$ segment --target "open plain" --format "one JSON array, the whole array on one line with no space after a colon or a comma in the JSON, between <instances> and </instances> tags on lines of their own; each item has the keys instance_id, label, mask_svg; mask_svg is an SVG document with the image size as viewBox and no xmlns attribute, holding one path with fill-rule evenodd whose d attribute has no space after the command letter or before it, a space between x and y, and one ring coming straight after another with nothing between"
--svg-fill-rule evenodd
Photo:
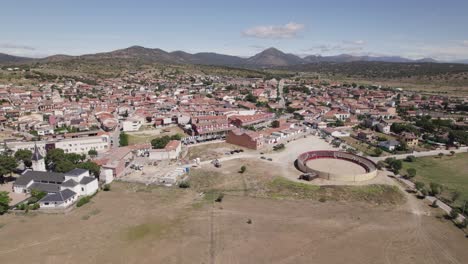
<instances>
[{"instance_id":1,"label":"open plain","mask_svg":"<svg viewBox=\"0 0 468 264\"><path fill-rule=\"evenodd\" d=\"M63 215L37 214L38 213L4 215L1 219L0 227L0 258L0 263L312 263L435 263L462 263L468 256L468 241L461 232L452 225L446 223L438 209L433 209L400 191L399 187L386 185L350 186L319 186L291 181L281 176L281 165L274 162L237 159L225 162L222 168L205 167L193 170L190 174L191 188L186 189L158 187L115 182L110 192L100 192L89 204ZM243 173L238 172L240 165L245 165L248 169ZM224 197L221 202L213 201L222 193Z\"/></svg>"}]
</instances>

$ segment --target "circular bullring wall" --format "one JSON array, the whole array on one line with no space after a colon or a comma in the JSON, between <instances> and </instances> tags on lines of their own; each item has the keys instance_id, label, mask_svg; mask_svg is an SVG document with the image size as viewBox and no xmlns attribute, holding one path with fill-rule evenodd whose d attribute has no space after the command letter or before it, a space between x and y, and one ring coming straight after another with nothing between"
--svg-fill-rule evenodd
<instances>
[{"instance_id":1,"label":"circular bullring wall","mask_svg":"<svg viewBox=\"0 0 468 264\"><path fill-rule=\"evenodd\" d=\"M316 173L321 178L333 181L341 181L356 182L370 180L377 176L377 169L375 163L368 159L357 155L345 152L335 151L321 150L319 151L312 151L301 154L297 160L297 166L299 170L305 173Z\"/></svg>"}]
</instances>

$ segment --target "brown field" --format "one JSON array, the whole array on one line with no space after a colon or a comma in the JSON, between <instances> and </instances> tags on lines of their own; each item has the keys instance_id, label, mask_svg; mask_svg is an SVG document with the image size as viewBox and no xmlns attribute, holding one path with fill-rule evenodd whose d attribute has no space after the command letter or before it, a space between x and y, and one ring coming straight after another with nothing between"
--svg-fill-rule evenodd
<instances>
[{"instance_id":1,"label":"brown field","mask_svg":"<svg viewBox=\"0 0 468 264\"><path fill-rule=\"evenodd\" d=\"M227 143L222 142L218 143L205 143L198 145L193 145L188 147L187 155L184 158L188 160L192 160L199 157L202 161L207 160L211 160L219 158L226 156L225 153L232 150L243 149L246 151L246 149L238 146Z\"/></svg>"},{"instance_id":2,"label":"brown field","mask_svg":"<svg viewBox=\"0 0 468 264\"><path fill-rule=\"evenodd\" d=\"M436 217L440 212L409 196L405 199L395 186L318 186L290 181L278 176L282 172L273 161L236 160L224 163L222 168L216 169L209 166L191 171L190 177L191 188L186 190L174 188L149 187L133 184L113 183L111 192L101 192L93 198L92 202L65 215L51 215L32 213L28 215L5 215L0 217L0 263L345 263L463 263L468 256L468 242L463 233L447 222ZM243 163L247 168L246 172L240 175L237 171ZM213 201L221 193L225 193L224 199L219 203Z\"/></svg>"}]
</instances>

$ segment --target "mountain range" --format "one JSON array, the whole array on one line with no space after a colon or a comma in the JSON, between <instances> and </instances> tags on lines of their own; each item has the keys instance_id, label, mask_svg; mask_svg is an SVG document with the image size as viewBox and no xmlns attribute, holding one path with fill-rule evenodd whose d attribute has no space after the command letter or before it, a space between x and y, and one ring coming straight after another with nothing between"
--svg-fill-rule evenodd
<instances>
[{"instance_id":1,"label":"mountain range","mask_svg":"<svg viewBox=\"0 0 468 264\"><path fill-rule=\"evenodd\" d=\"M407 63L437 63L439 62L431 58L427 58L416 60L395 56L356 56L345 54L330 56L311 55L302 58L296 55L283 52L275 48L269 48L251 57L245 58L234 56L208 52L197 53L193 54L182 51L167 52L161 49L155 49L138 46L133 46L128 48L107 52L83 55L79 56L59 55L38 59L14 56L0 53L0 64L16 63L41 62L52 62L72 60L107 60L112 59L135 60L150 63L177 64L197 64L238 67L251 68L266 68L283 67L326 62L331 63L342 63L363 61L366 62L384 62ZM456 63L468 63L468 60L453 62Z\"/></svg>"}]
</instances>

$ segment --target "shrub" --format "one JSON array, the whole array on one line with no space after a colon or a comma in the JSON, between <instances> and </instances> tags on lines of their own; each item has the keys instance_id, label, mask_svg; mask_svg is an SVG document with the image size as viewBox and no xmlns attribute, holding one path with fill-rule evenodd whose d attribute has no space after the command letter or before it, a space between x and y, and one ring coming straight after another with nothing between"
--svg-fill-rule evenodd
<instances>
[{"instance_id":1,"label":"shrub","mask_svg":"<svg viewBox=\"0 0 468 264\"><path fill-rule=\"evenodd\" d=\"M455 191L452 195L452 203L459 199L461 195L462 194L458 191Z\"/></svg>"},{"instance_id":2,"label":"shrub","mask_svg":"<svg viewBox=\"0 0 468 264\"><path fill-rule=\"evenodd\" d=\"M430 184L430 191L431 195L436 196L441 193L442 189L442 186L439 184L432 182Z\"/></svg>"},{"instance_id":3,"label":"shrub","mask_svg":"<svg viewBox=\"0 0 468 264\"><path fill-rule=\"evenodd\" d=\"M424 199L428 194L428 192L426 188L424 188L421 190L420 191L421 194L419 198Z\"/></svg>"},{"instance_id":4,"label":"shrub","mask_svg":"<svg viewBox=\"0 0 468 264\"><path fill-rule=\"evenodd\" d=\"M456 223L456 226L461 229L462 229L466 228L468 224L468 220L467 219L463 219L462 221Z\"/></svg>"},{"instance_id":5,"label":"shrub","mask_svg":"<svg viewBox=\"0 0 468 264\"><path fill-rule=\"evenodd\" d=\"M454 208L454 209L451 210L449 214L450 219L454 220L458 218L459 214L459 211L458 210Z\"/></svg>"},{"instance_id":6,"label":"shrub","mask_svg":"<svg viewBox=\"0 0 468 264\"><path fill-rule=\"evenodd\" d=\"M250 219L248 219L247 222L247 224L252 224L252 220Z\"/></svg>"},{"instance_id":7,"label":"shrub","mask_svg":"<svg viewBox=\"0 0 468 264\"><path fill-rule=\"evenodd\" d=\"M246 170L246 166L244 165L242 165L239 171L239 173L244 173Z\"/></svg>"},{"instance_id":8,"label":"shrub","mask_svg":"<svg viewBox=\"0 0 468 264\"><path fill-rule=\"evenodd\" d=\"M380 157L378 156L382 155L383 151L379 148L376 148L374 151L374 156L376 157Z\"/></svg>"},{"instance_id":9,"label":"shrub","mask_svg":"<svg viewBox=\"0 0 468 264\"><path fill-rule=\"evenodd\" d=\"M437 203L437 199L436 199L432 202L431 207L435 208L438 208L439 207Z\"/></svg>"},{"instance_id":10,"label":"shrub","mask_svg":"<svg viewBox=\"0 0 468 264\"><path fill-rule=\"evenodd\" d=\"M222 202L223 198L224 198L224 194L222 193L221 192L215 200L215 202Z\"/></svg>"},{"instance_id":11,"label":"shrub","mask_svg":"<svg viewBox=\"0 0 468 264\"><path fill-rule=\"evenodd\" d=\"M415 156L411 155L410 155L406 157L405 160L407 162L414 162L416 158Z\"/></svg>"},{"instance_id":12,"label":"shrub","mask_svg":"<svg viewBox=\"0 0 468 264\"><path fill-rule=\"evenodd\" d=\"M320 197L319 200L319 202L323 202L322 203L326 202L326 198L324 197Z\"/></svg>"},{"instance_id":13,"label":"shrub","mask_svg":"<svg viewBox=\"0 0 468 264\"><path fill-rule=\"evenodd\" d=\"M78 201L76 206L79 207L80 207L90 202L91 197L87 196L82 197L79 201Z\"/></svg>"},{"instance_id":14,"label":"shrub","mask_svg":"<svg viewBox=\"0 0 468 264\"><path fill-rule=\"evenodd\" d=\"M422 190L425 186L425 185L423 182L419 182L419 181L415 183L415 188L418 190Z\"/></svg>"},{"instance_id":15,"label":"shrub","mask_svg":"<svg viewBox=\"0 0 468 264\"><path fill-rule=\"evenodd\" d=\"M378 166L376 167L380 170L382 169L386 166L385 162L381 161L378 161L376 165Z\"/></svg>"},{"instance_id":16,"label":"shrub","mask_svg":"<svg viewBox=\"0 0 468 264\"><path fill-rule=\"evenodd\" d=\"M32 197L28 200L28 204L34 204L38 202L38 199L36 197Z\"/></svg>"},{"instance_id":17,"label":"shrub","mask_svg":"<svg viewBox=\"0 0 468 264\"><path fill-rule=\"evenodd\" d=\"M279 144L274 146L273 149L274 151L278 151L284 149L285 147L286 146L282 143Z\"/></svg>"},{"instance_id":18,"label":"shrub","mask_svg":"<svg viewBox=\"0 0 468 264\"><path fill-rule=\"evenodd\" d=\"M111 189L111 188L110 184L104 184L102 189L104 190L102 191L110 191Z\"/></svg>"},{"instance_id":19,"label":"shrub","mask_svg":"<svg viewBox=\"0 0 468 264\"><path fill-rule=\"evenodd\" d=\"M412 168L408 168L410 169L407 169L407 176L410 178L414 178L416 175L416 169Z\"/></svg>"},{"instance_id":20,"label":"shrub","mask_svg":"<svg viewBox=\"0 0 468 264\"><path fill-rule=\"evenodd\" d=\"M33 210L36 210L40 208L40 207L39 203L35 203L29 207Z\"/></svg>"},{"instance_id":21,"label":"shrub","mask_svg":"<svg viewBox=\"0 0 468 264\"><path fill-rule=\"evenodd\" d=\"M179 188L185 188L183 189L187 188L190 188L190 183L187 181L183 181L179 184Z\"/></svg>"}]
</instances>

